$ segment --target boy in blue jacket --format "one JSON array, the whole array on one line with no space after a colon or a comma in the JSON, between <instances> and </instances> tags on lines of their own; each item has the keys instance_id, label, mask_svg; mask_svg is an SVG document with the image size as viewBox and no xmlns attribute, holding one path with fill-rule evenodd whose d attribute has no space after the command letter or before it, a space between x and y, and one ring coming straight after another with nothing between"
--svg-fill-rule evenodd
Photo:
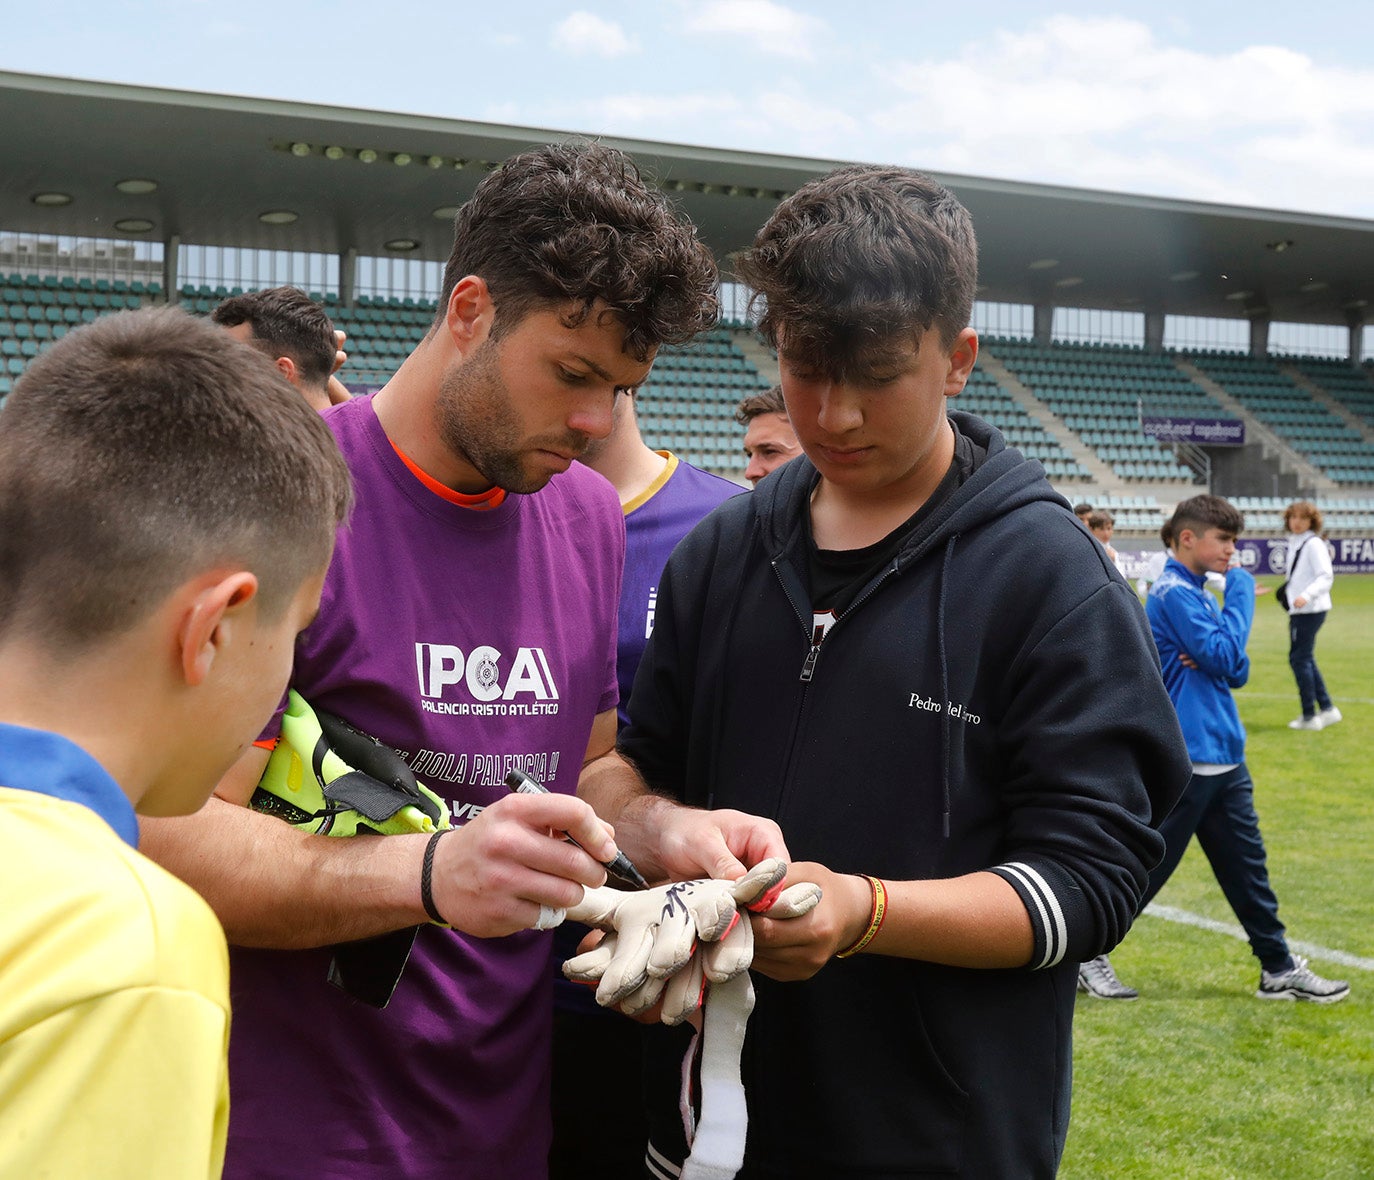
<instances>
[{"instance_id":1,"label":"boy in blue jacket","mask_svg":"<svg viewBox=\"0 0 1374 1180\"><path fill-rule=\"evenodd\" d=\"M1174 872L1194 832L1231 907L1244 928L1262 968L1258 998L1334 1003L1350 993L1347 982L1324 979L1311 970L1304 958L1290 953L1267 872L1265 848L1253 800L1253 784L1244 760L1245 733L1231 690L1245 685L1250 671L1246 647L1254 615L1255 581L1248 572L1231 564L1244 518L1234 506L1220 497L1202 494L1179 504L1168 527L1173 540L1170 560L1147 596L1147 614L1160 656L1166 688L1174 703L1193 764L1193 774L1182 798L1159 828L1167 843L1164 858L1152 872L1142 904L1148 904ZM1208 572L1225 574L1224 608L1204 587Z\"/></svg>"}]
</instances>

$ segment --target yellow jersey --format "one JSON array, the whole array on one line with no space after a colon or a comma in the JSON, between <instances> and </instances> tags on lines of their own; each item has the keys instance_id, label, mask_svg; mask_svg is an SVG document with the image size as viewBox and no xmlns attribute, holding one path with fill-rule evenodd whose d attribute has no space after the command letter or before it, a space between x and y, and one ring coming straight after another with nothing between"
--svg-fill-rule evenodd
<instances>
[{"instance_id":1,"label":"yellow jersey","mask_svg":"<svg viewBox=\"0 0 1374 1180\"><path fill-rule=\"evenodd\" d=\"M133 811L123 816L63 797L14 767L15 740L30 754L58 749L70 768L103 772L92 758L57 736L0 725L0 785L0 805L0 1180L124 1180L165 1180L221 1176L227 1123L228 961L224 933L208 905L187 886L135 850L116 831L127 832ZM96 795L118 789L107 774Z\"/></svg>"}]
</instances>

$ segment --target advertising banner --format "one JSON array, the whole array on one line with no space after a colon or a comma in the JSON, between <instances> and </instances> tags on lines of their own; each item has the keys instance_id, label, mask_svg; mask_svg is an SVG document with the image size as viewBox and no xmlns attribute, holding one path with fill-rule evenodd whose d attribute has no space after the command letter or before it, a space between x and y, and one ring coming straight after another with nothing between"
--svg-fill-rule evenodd
<instances>
[{"instance_id":1,"label":"advertising banner","mask_svg":"<svg viewBox=\"0 0 1374 1180\"><path fill-rule=\"evenodd\" d=\"M1286 541L1282 539L1260 538L1243 538L1236 543L1241 566L1256 575L1272 574L1282 576L1286 574ZM1374 538L1341 538L1326 542L1332 561L1333 571L1338 574L1374 573ZM1165 556L1162 547L1152 550L1134 551L1120 550L1119 555L1128 580L1154 581L1163 567Z\"/></svg>"},{"instance_id":2,"label":"advertising banner","mask_svg":"<svg viewBox=\"0 0 1374 1180\"><path fill-rule=\"evenodd\" d=\"M1189 442L1203 446L1243 446L1245 441L1245 428L1243 420L1233 419L1197 417L1147 416L1141 418L1143 434L1168 442Z\"/></svg>"}]
</instances>

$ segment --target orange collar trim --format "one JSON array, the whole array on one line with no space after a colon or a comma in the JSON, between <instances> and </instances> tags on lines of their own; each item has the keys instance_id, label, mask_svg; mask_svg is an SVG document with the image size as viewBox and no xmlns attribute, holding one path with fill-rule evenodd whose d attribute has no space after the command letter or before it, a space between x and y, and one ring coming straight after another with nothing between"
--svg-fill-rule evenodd
<instances>
[{"instance_id":1,"label":"orange collar trim","mask_svg":"<svg viewBox=\"0 0 1374 1180\"><path fill-rule=\"evenodd\" d=\"M447 487L424 471L393 441L388 439L396 453L410 471L427 489L448 502L477 511L485 511L493 509L501 505L506 497L506 490L497 486L477 494L464 494Z\"/></svg>"}]
</instances>

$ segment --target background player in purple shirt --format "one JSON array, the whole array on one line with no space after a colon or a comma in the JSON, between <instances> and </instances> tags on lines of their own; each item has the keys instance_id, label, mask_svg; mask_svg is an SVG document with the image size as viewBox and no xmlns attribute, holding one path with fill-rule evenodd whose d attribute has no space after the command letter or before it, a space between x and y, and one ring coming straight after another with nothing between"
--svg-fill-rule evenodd
<instances>
[{"instance_id":1,"label":"background player in purple shirt","mask_svg":"<svg viewBox=\"0 0 1374 1180\"><path fill-rule=\"evenodd\" d=\"M433 845L431 908L422 903L421 880L428 836L330 840L242 808L266 761L260 749L245 757L200 816L148 825L146 848L208 897L234 943L229 1175L246 1177L543 1178L548 1148L549 935L531 933L541 908L572 905L619 844L649 877L738 876L746 865L785 851L776 825L737 813L693 811L647 793L637 774L615 752L615 620L622 565L622 522L613 490L572 460L610 431L614 402L645 379L658 343L684 341L715 319L714 266L692 230L619 152L599 145L564 145L523 153L486 177L458 217L436 323L384 390L327 413L359 487L359 510L339 541L316 622L298 645L293 685L307 698L400 749L421 778L447 798L458 827ZM455 929L424 928L388 1008L367 1008L325 983L330 946L423 923L432 911ZM550 795L507 795L501 779L516 766L547 784ZM587 1061L589 1085L607 1068L600 1059Z\"/></svg>"},{"instance_id":2,"label":"background player in purple shirt","mask_svg":"<svg viewBox=\"0 0 1374 1180\"><path fill-rule=\"evenodd\" d=\"M577 1180L595 1174L606 1176L638 1175L649 1136L637 1085L641 1027L632 1020L598 1007L590 990L561 977L561 963L575 953L587 927L568 921L554 933L555 1024L553 1070L553 1144L549 1167L552 1180ZM624 576L620 601L616 664L620 701L617 715L622 726L627 720L626 708L636 671L653 627L659 581L668 557L679 541L716 506L746 489L685 462L669 452L652 450L643 440L637 420L635 396L617 400L610 437L594 442L582 456L582 462L611 481L623 511L626 535ZM617 1072L632 1078L630 1087L616 1086L618 1117L605 1120L606 1090L587 1085L582 1064L590 1053L610 1054L628 1065Z\"/></svg>"},{"instance_id":3,"label":"background player in purple shirt","mask_svg":"<svg viewBox=\"0 0 1374 1180\"><path fill-rule=\"evenodd\" d=\"M620 600L617 663L620 703L617 711L621 726L629 720L626 708L637 668L652 629L659 578L673 548L704 517L720 503L747 490L739 485L687 463L668 451L654 451L644 441L638 424L635 397L619 398L613 412L613 429L609 437L592 443L580 460L613 484L624 516L626 535L625 570Z\"/></svg>"}]
</instances>

